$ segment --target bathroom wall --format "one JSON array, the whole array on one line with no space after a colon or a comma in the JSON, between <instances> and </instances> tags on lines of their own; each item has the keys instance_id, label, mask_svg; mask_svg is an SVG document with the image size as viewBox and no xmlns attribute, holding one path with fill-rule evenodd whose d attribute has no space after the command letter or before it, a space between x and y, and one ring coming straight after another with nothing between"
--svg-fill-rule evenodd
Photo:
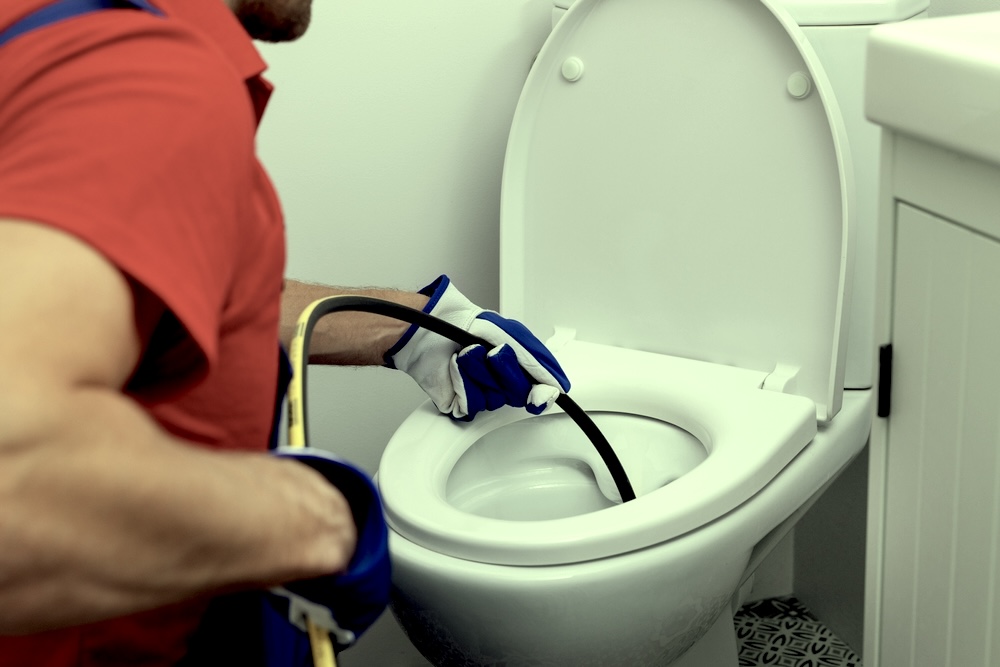
<instances>
[{"instance_id":1,"label":"bathroom wall","mask_svg":"<svg viewBox=\"0 0 1000 667\"><path fill-rule=\"evenodd\" d=\"M550 27L551 0L438 0L434 2L340 0L314 3L314 23L305 37L293 45L260 45L277 88L259 133L259 150L284 202L288 225L290 277L325 283L416 288L447 272L471 299L489 308L497 305L499 189L506 134L522 82ZM383 448L397 425L425 396L407 376L383 369L312 369L309 382L312 444L333 450L374 472ZM340 663L346 667L423 667L427 664L410 647L388 614ZM815 568L826 567L804 534L788 540L768 572L775 593L792 584L792 548L807 550ZM1000 9L1000 0L932 0L931 15ZM823 582L812 582L810 590L825 591ZM825 570L838 577L836 559Z\"/></svg>"},{"instance_id":2,"label":"bathroom wall","mask_svg":"<svg viewBox=\"0 0 1000 667\"><path fill-rule=\"evenodd\" d=\"M431 4L394 0L380 3L343 0L313 3L314 21L306 35L294 44L260 45L269 66L268 76L277 86L259 134L259 151L281 195L286 212L289 247L288 276L332 284L419 288L446 272L469 298L486 307L497 307L499 190L506 135L521 86L533 59L549 31L551 4L545 0L437 0ZM314 369L310 374L313 444L339 451L374 473L384 444L398 424L425 396L402 372L368 369Z\"/></svg>"},{"instance_id":3,"label":"bathroom wall","mask_svg":"<svg viewBox=\"0 0 1000 667\"><path fill-rule=\"evenodd\" d=\"M506 137L519 92L533 59L551 28L551 3L547 0L438 0L426 3L396 0L377 3L352 0L316 1L311 29L296 44L260 45L276 88L259 133L259 151L284 203L289 241L288 276L330 284L386 286L417 289L446 272L467 296L485 307L497 308L499 191ZM378 368L313 369L309 380L312 445L331 449L375 473L383 447L399 423L426 396L405 374ZM426 667L388 614L339 663L344 667Z\"/></svg>"},{"instance_id":4,"label":"bathroom wall","mask_svg":"<svg viewBox=\"0 0 1000 667\"><path fill-rule=\"evenodd\" d=\"M522 81L550 26L550 0L438 0L432 4L390 0L380 3L343 0L314 3L314 23L305 37L293 45L260 45L277 89L260 130L259 150L282 196L288 220L290 277L338 284L419 287L446 271L468 296L485 306L496 306L499 184L506 133ZM311 390L315 396L313 422L318 444L344 453L374 471L383 446L396 425L424 396L406 376L381 369L314 369ZM931 15L1000 9L1000 0L932 0Z\"/></svg>"}]
</instances>

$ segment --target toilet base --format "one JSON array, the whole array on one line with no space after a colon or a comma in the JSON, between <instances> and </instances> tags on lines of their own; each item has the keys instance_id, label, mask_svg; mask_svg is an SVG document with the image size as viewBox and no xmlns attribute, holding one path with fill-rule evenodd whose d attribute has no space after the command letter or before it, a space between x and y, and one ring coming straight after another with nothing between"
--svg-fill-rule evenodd
<instances>
[{"instance_id":1,"label":"toilet base","mask_svg":"<svg viewBox=\"0 0 1000 667\"><path fill-rule=\"evenodd\" d=\"M738 663L738 649L733 618L727 608L702 638L678 659L670 664L670 667L705 667L709 664L713 667L736 667Z\"/></svg>"}]
</instances>

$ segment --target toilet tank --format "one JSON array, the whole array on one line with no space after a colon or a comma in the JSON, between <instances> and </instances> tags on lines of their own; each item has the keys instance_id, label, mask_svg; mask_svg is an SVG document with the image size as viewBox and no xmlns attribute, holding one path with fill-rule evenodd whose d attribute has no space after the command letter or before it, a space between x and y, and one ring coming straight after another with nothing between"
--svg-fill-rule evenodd
<instances>
[{"instance_id":1,"label":"toilet tank","mask_svg":"<svg viewBox=\"0 0 1000 667\"><path fill-rule=\"evenodd\" d=\"M874 375L875 343L874 339L876 238L878 207L877 199L880 143L880 129L865 118L863 97L866 45L869 32L876 25L914 19L926 15L930 0L770 0L766 4L784 11L799 25L820 59L831 84L844 118L854 169L856 224L853 288L848 336L845 388L864 389L873 387ZM553 0L553 26L575 0Z\"/></svg>"},{"instance_id":2,"label":"toilet tank","mask_svg":"<svg viewBox=\"0 0 1000 667\"><path fill-rule=\"evenodd\" d=\"M801 27L810 26L848 26L873 25L896 22L912 18L927 10L929 0L773 0L773 4L781 7L791 15Z\"/></svg>"},{"instance_id":3,"label":"toilet tank","mask_svg":"<svg viewBox=\"0 0 1000 667\"><path fill-rule=\"evenodd\" d=\"M874 25L908 20L926 15L929 0L772 0L774 5L787 11L799 25L821 61L839 103L847 131L855 176L856 236L853 290L848 335L845 387L858 389L872 387L874 379L875 340L874 336L876 240L878 200L880 129L865 118L863 92L867 38Z\"/></svg>"},{"instance_id":4,"label":"toilet tank","mask_svg":"<svg viewBox=\"0 0 1000 667\"><path fill-rule=\"evenodd\" d=\"M783 7L800 26L846 26L873 25L896 22L914 17L926 11L930 0L773 0L772 5ZM556 21L576 0L553 0L554 8L554 17Z\"/></svg>"}]
</instances>

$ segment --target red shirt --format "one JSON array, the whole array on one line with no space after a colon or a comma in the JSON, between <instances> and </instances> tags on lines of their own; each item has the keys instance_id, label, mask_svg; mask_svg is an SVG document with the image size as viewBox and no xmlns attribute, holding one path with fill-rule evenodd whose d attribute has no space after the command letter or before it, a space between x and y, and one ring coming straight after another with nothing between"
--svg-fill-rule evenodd
<instances>
[{"instance_id":1,"label":"red shirt","mask_svg":"<svg viewBox=\"0 0 1000 667\"><path fill-rule=\"evenodd\" d=\"M138 327L145 346L142 361L127 390L169 432L209 447L265 450L270 431L277 378L278 323L285 251L283 222L275 193L255 154L255 131L271 88L260 76L265 66L245 31L221 0L153 0L166 16L130 9L103 10L57 23L12 40L0 52L0 216L35 221L73 234L101 252L132 281ZM205 603L189 603L113 621L21 638L0 638L0 666L170 665L180 659ZM47 0L0 3L0 30L44 4ZM72 322L53 323L72 335Z\"/></svg>"}]
</instances>

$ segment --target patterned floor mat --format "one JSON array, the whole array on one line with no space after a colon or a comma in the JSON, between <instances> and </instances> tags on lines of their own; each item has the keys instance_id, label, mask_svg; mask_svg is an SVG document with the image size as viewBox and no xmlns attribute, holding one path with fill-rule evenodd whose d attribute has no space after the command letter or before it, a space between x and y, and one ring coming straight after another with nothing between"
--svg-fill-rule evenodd
<instances>
[{"instance_id":1,"label":"patterned floor mat","mask_svg":"<svg viewBox=\"0 0 1000 667\"><path fill-rule=\"evenodd\" d=\"M744 605L735 617L735 621L740 667L862 667L861 658L846 644L838 638L793 597L762 600Z\"/></svg>"}]
</instances>

